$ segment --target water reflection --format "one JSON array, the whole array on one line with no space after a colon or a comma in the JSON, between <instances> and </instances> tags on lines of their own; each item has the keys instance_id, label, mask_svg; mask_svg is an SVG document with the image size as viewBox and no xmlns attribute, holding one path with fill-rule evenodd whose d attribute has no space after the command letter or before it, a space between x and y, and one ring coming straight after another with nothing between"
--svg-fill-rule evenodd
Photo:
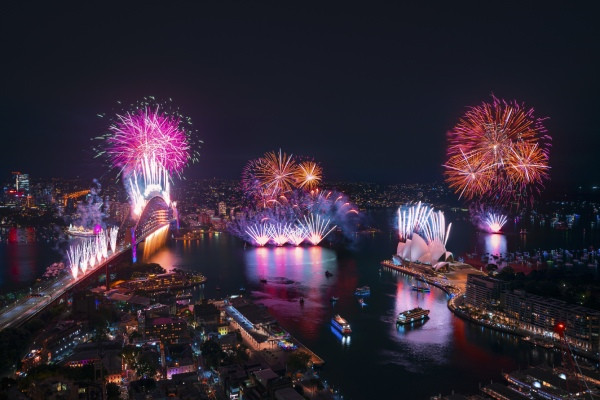
<instances>
[{"instance_id":1,"label":"water reflection","mask_svg":"<svg viewBox=\"0 0 600 400\"><path fill-rule=\"evenodd\" d=\"M499 255L507 253L507 241L506 237L502 234L486 234L484 237L484 248L487 253L494 255Z\"/></svg>"},{"instance_id":2,"label":"water reflection","mask_svg":"<svg viewBox=\"0 0 600 400\"><path fill-rule=\"evenodd\" d=\"M152 257L152 261L202 272L208 279L205 290L209 297L231 294L244 285L246 294L265 306L284 328L326 360L323 374L329 382L343 389L345 398L383 398L403 386L412 398L426 398L440 392L447 393L453 390L475 393L479 382L501 379L500 372L553 359L552 353L520 342L512 336L484 329L453 316L447 308L447 295L433 286L430 293L421 293L410 290L416 281L411 277L385 269L379 274L379 261L393 253L397 244L395 237L383 235L365 237L356 251L335 251L321 247L244 248L243 243L227 235L223 235L219 240L207 236L187 244L173 242ZM427 322L397 329L395 321L398 313L417 306L431 310ZM338 313L350 323L353 333L346 340L331 324L331 318ZM355 287L370 285L372 295L365 300L369 305L362 308L354 294ZM335 304L330 301L332 295L340 298ZM332 277L326 277L324 271L331 271ZM363 382L378 382L375 387ZM300 298L304 298L304 305L300 305ZM214 290L219 285L221 292Z\"/></svg>"},{"instance_id":3,"label":"water reflection","mask_svg":"<svg viewBox=\"0 0 600 400\"><path fill-rule=\"evenodd\" d=\"M250 286L258 288L251 293L260 301L277 315L283 314L285 320L298 324L301 332L309 338L316 338L323 319L328 320L330 311L329 289L333 287L338 279L338 271L337 258L334 251L316 246L302 247L255 248L246 251L244 255L246 267L245 272L247 280ZM325 271L331 272L331 276L326 276ZM301 297L304 302L300 304Z\"/></svg>"}]
</instances>

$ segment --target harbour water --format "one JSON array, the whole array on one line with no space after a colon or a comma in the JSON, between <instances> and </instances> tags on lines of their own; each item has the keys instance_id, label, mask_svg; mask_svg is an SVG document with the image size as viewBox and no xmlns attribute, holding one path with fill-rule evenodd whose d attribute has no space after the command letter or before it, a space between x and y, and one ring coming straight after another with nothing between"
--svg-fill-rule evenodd
<instances>
[{"instance_id":1,"label":"harbour water","mask_svg":"<svg viewBox=\"0 0 600 400\"><path fill-rule=\"evenodd\" d=\"M197 240L185 241L171 241L147 260L159 263L168 269L179 268L203 273L209 279L199 295L210 298L242 293L265 305L282 326L326 361L320 374L349 399L392 398L427 398L434 394L451 392L476 393L479 385L501 380L501 372L532 364L552 363L556 356L554 352L525 343L510 335L483 328L455 317L447 308L447 295L435 287L428 293L419 293L411 290L413 278L388 270L381 270L380 261L389 258L395 252L397 241L393 228L394 211L370 213L372 225L382 228L380 233L357 235L355 244L349 248L313 247L254 248L225 233L206 234ZM529 226L527 235L520 235L520 227L508 227L505 235L492 235L476 231L468 221L448 215L447 219L453 222L453 230L447 247L457 255L467 252L494 253L563 247L579 249L596 244L597 230L582 228L565 231L553 231L546 227ZM50 263L61 260L61 255L37 243L1 243L0 248L1 272L0 289L38 278ZM418 306L432 310L426 323L396 328L395 320L398 313ZM331 326L330 321L336 312L348 320L353 332L349 340L343 340ZM353 294L355 288L364 285L371 286L371 295L365 299L364 307ZM330 300L331 296L340 297L334 304Z\"/></svg>"},{"instance_id":2,"label":"harbour water","mask_svg":"<svg viewBox=\"0 0 600 400\"><path fill-rule=\"evenodd\" d=\"M211 298L240 293L240 289L257 302L264 304L281 325L325 360L321 375L350 399L384 398L427 398L434 394L451 392L476 393L479 385L501 380L501 373L531 364L555 362L555 353L520 341L516 337L480 327L455 317L447 308L447 295L435 287L428 293L418 293L410 289L414 278L380 268L380 261L391 256L397 244L395 235L385 232L361 236L352 250L336 250L326 247L311 247L253 248L226 234L207 234L200 239L189 241L172 241L148 260L165 266L199 271L208 277L203 296ZM395 320L398 313L418 306L431 310L430 319L424 323L397 328ZM344 340L330 324L332 316L338 313L349 321L353 332L349 340ZM361 305L353 294L355 288L364 285L371 286L371 295L365 299L366 306ZM336 303L330 302L331 296L340 297Z\"/></svg>"}]
</instances>

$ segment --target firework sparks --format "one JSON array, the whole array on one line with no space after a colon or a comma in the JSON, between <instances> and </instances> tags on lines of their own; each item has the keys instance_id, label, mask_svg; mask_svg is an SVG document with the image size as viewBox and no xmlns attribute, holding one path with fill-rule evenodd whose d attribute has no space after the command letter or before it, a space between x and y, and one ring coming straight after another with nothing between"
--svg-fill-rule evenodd
<instances>
[{"instance_id":1,"label":"firework sparks","mask_svg":"<svg viewBox=\"0 0 600 400\"><path fill-rule=\"evenodd\" d=\"M71 245L67 253L69 263L69 267L72 275L74 279L77 279L79 268L79 264L81 256L81 247L77 246Z\"/></svg>"},{"instance_id":2,"label":"firework sparks","mask_svg":"<svg viewBox=\"0 0 600 400\"><path fill-rule=\"evenodd\" d=\"M400 207L398 210L398 223L399 237L401 241L405 241L411 238L413 232L417 232L425 228L430 215L432 213L433 209L419 202L415 205L410 205L407 207Z\"/></svg>"},{"instance_id":3,"label":"firework sparks","mask_svg":"<svg viewBox=\"0 0 600 400\"><path fill-rule=\"evenodd\" d=\"M500 202L511 200L517 200L521 197L529 197L532 191L539 191L548 177L548 169L549 151L551 139L543 125L544 118L535 118L533 108L528 109L516 101L507 102L494 97L492 103L486 103L470 108L449 134L448 160L445 165L446 180L451 188L460 196L470 200L474 199Z\"/></svg>"},{"instance_id":4,"label":"firework sparks","mask_svg":"<svg viewBox=\"0 0 600 400\"><path fill-rule=\"evenodd\" d=\"M490 232L494 233L498 233L507 222L507 217L504 215L492 213L488 213L484 219L483 223L484 222Z\"/></svg>"},{"instance_id":5,"label":"firework sparks","mask_svg":"<svg viewBox=\"0 0 600 400\"><path fill-rule=\"evenodd\" d=\"M115 226L111 228L108 228L106 232L107 236L107 239L110 245L110 249L111 249L114 255L117 251L117 240L119 228Z\"/></svg>"},{"instance_id":6,"label":"firework sparks","mask_svg":"<svg viewBox=\"0 0 600 400\"><path fill-rule=\"evenodd\" d=\"M325 220L319 215L315 215L311 213L308 218L304 215L304 224L301 224L307 233L307 238L313 245L317 245L330 233L337 227L335 225L329 229L330 219Z\"/></svg>"},{"instance_id":7,"label":"firework sparks","mask_svg":"<svg viewBox=\"0 0 600 400\"><path fill-rule=\"evenodd\" d=\"M114 165L126 171L144 171L149 160L158 163L171 173L179 173L188 162L190 155L190 147L187 142L186 132L180 128L181 120L176 116L170 116L160 112L159 107L154 110L145 108L136 112L117 116L118 121L109 128L112 134L107 139L109 147L107 152Z\"/></svg>"},{"instance_id":8,"label":"firework sparks","mask_svg":"<svg viewBox=\"0 0 600 400\"><path fill-rule=\"evenodd\" d=\"M302 225L298 225L291 227L286 231L288 242L294 244L292 245L298 246L306 239L307 233L305 229Z\"/></svg>"},{"instance_id":9,"label":"firework sparks","mask_svg":"<svg viewBox=\"0 0 600 400\"><path fill-rule=\"evenodd\" d=\"M273 152L265 154L256 164L256 177L259 181L262 188L265 193L270 196L276 198L282 193L289 191L293 188L295 183L294 176L296 169L296 165L292 155L289 156L280 150L278 153Z\"/></svg>"},{"instance_id":10,"label":"firework sparks","mask_svg":"<svg viewBox=\"0 0 600 400\"><path fill-rule=\"evenodd\" d=\"M311 161L307 161L299 164L296 169L295 178L296 185L300 188L311 190L316 188L320 182L322 178L322 170L320 166L316 163Z\"/></svg>"},{"instance_id":11,"label":"firework sparks","mask_svg":"<svg viewBox=\"0 0 600 400\"><path fill-rule=\"evenodd\" d=\"M200 141L195 141L190 119L184 117L166 103L158 105L153 97L143 99L140 103L131 106L132 111L118 113L105 134L96 139L103 139L102 144L95 148L98 156L106 156L112 167L118 169L128 190L132 205L132 213L134 217L139 216L146 204L146 200L157 194L163 197L167 204L170 204L170 182L173 176L179 176L185 166L198 160L198 150Z\"/></svg>"},{"instance_id":12,"label":"firework sparks","mask_svg":"<svg viewBox=\"0 0 600 400\"><path fill-rule=\"evenodd\" d=\"M290 228L288 224L278 223L273 223L269 225L269 231L268 229L270 239L278 246L284 246L288 241L288 235L287 237L288 229Z\"/></svg>"},{"instance_id":13,"label":"firework sparks","mask_svg":"<svg viewBox=\"0 0 600 400\"><path fill-rule=\"evenodd\" d=\"M268 243L270 238L269 233L269 225L263 224L254 224L256 225L249 226L246 230L246 234L249 235L252 240L259 246L263 246Z\"/></svg>"}]
</instances>

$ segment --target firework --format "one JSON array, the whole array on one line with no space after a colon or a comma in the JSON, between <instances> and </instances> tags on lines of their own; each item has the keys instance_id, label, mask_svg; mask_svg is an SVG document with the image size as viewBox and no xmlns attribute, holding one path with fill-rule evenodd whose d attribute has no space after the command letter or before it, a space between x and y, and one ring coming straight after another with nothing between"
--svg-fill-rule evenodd
<instances>
[{"instance_id":1,"label":"firework","mask_svg":"<svg viewBox=\"0 0 600 400\"><path fill-rule=\"evenodd\" d=\"M278 246L284 246L288 241L287 233L289 228L290 228L288 224L280 223L271 223L268 230L270 239Z\"/></svg>"},{"instance_id":2,"label":"firework","mask_svg":"<svg viewBox=\"0 0 600 400\"><path fill-rule=\"evenodd\" d=\"M188 163L198 161L199 141L195 140L190 119L185 117L166 103L158 104L152 96L130 107L131 111L119 112L110 125L106 134L96 138L103 140L102 144L96 147L97 156L106 156L112 168L117 168L128 190L132 205L132 213L134 217L139 216L146 204L146 200L158 193L169 205L170 201L170 182L173 176L180 176L183 169Z\"/></svg>"},{"instance_id":3,"label":"firework","mask_svg":"<svg viewBox=\"0 0 600 400\"><path fill-rule=\"evenodd\" d=\"M300 222L307 233L307 238L313 245L317 245L330 233L337 227L335 225L329 229L330 219L325 220L319 215L315 215L311 213L308 218L304 215L304 223Z\"/></svg>"},{"instance_id":4,"label":"firework","mask_svg":"<svg viewBox=\"0 0 600 400\"><path fill-rule=\"evenodd\" d=\"M106 232L107 238L108 241L110 245L110 249L111 249L114 255L117 251L117 246L116 248L119 228L115 226L111 228L107 228Z\"/></svg>"},{"instance_id":5,"label":"firework","mask_svg":"<svg viewBox=\"0 0 600 400\"><path fill-rule=\"evenodd\" d=\"M483 223L484 222L490 232L495 233L500 232L501 228L505 225L507 221L507 217L504 215L492 213L488 213L484 219Z\"/></svg>"},{"instance_id":6,"label":"firework","mask_svg":"<svg viewBox=\"0 0 600 400\"><path fill-rule=\"evenodd\" d=\"M430 215L432 213L433 209L419 202L415 205L411 205L398 208L398 223L399 237L401 241L405 241L411 238L413 233L421 230L425 228Z\"/></svg>"},{"instance_id":7,"label":"firework","mask_svg":"<svg viewBox=\"0 0 600 400\"><path fill-rule=\"evenodd\" d=\"M97 263L99 264L102 260L103 256L102 249L102 243L101 236L105 238L105 236L103 235L97 235L94 241L93 242L93 251L96 256Z\"/></svg>"},{"instance_id":8,"label":"firework","mask_svg":"<svg viewBox=\"0 0 600 400\"><path fill-rule=\"evenodd\" d=\"M302 225L298 225L291 227L287 230L286 234L287 236L288 242L296 246L298 246L306 239L307 233L305 229Z\"/></svg>"},{"instance_id":9,"label":"firework","mask_svg":"<svg viewBox=\"0 0 600 400\"><path fill-rule=\"evenodd\" d=\"M441 259L446 260L449 255L446 250L446 246L449 236L452 224L446 225L445 217L443 211L434 211L432 207L423 204L419 203L405 206L398 209L398 222L399 236L400 240L397 249L397 255L402 258L413 262L415 261L433 264L437 262Z\"/></svg>"},{"instance_id":10,"label":"firework","mask_svg":"<svg viewBox=\"0 0 600 400\"><path fill-rule=\"evenodd\" d=\"M303 188L309 190L315 189L321 180L322 178L322 169L317 163L310 161L299 163L296 169L295 176L295 182L298 188Z\"/></svg>"},{"instance_id":11,"label":"firework","mask_svg":"<svg viewBox=\"0 0 600 400\"><path fill-rule=\"evenodd\" d=\"M74 279L77 279L79 268L79 264L81 256L81 246L71 245L67 253L67 255L71 272Z\"/></svg>"},{"instance_id":12,"label":"firework","mask_svg":"<svg viewBox=\"0 0 600 400\"><path fill-rule=\"evenodd\" d=\"M145 168L145 163L152 160L160 164L170 173L179 173L188 162L190 155L190 147L187 142L186 131L180 128L181 122L180 117L165 115L158 106L154 109L146 108L121 115L117 115L118 121L109 127L112 135L107 138L109 148L107 152L115 166L125 170L142 172Z\"/></svg>"},{"instance_id":13,"label":"firework","mask_svg":"<svg viewBox=\"0 0 600 400\"><path fill-rule=\"evenodd\" d=\"M269 226L264 224L256 224L248 227L244 232L259 246L264 246L268 242L270 238L269 233Z\"/></svg>"},{"instance_id":14,"label":"firework","mask_svg":"<svg viewBox=\"0 0 600 400\"><path fill-rule=\"evenodd\" d=\"M535 192L539 192L548 176L548 157L551 138L547 134L543 124L544 118L535 118L533 108L526 109L524 105L514 101L508 102L494 97L492 103L486 103L470 108L448 135L449 143L445 174L447 183L461 197L471 200L475 199L496 202L515 200L523 197L527 198Z\"/></svg>"},{"instance_id":15,"label":"firework","mask_svg":"<svg viewBox=\"0 0 600 400\"><path fill-rule=\"evenodd\" d=\"M264 193L271 197L277 198L280 194L290 191L294 187L295 181L294 177L296 170L296 165L292 155L289 156L280 150L278 153L273 152L265 154L256 164L256 176Z\"/></svg>"},{"instance_id":16,"label":"firework","mask_svg":"<svg viewBox=\"0 0 600 400\"><path fill-rule=\"evenodd\" d=\"M427 220L422 229L423 234L428 244L433 244L431 243L437 242L441 244L445 247L450 234L450 230L452 225L451 222L446 228L445 218L444 214L441 210L436 212L431 212Z\"/></svg>"}]
</instances>

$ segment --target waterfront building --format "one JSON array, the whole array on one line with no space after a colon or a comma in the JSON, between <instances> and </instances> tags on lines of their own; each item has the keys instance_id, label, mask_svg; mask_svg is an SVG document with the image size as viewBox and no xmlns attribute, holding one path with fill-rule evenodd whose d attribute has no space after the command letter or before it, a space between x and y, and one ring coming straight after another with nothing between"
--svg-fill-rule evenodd
<instances>
[{"instance_id":1,"label":"waterfront building","mask_svg":"<svg viewBox=\"0 0 600 400\"><path fill-rule=\"evenodd\" d=\"M558 338L554 331L555 325L562 321L566 326L566 336L570 344L576 346L579 350L600 352L600 311L567 303L561 300L531 294L521 290L510 290L507 282L489 277L470 274L467 279L465 302L467 306L486 311L493 311L495 316L501 319L508 325L536 335Z\"/></svg>"},{"instance_id":2,"label":"waterfront building","mask_svg":"<svg viewBox=\"0 0 600 400\"><path fill-rule=\"evenodd\" d=\"M227 214L226 211L226 203L222 201L218 203L218 215L224 216Z\"/></svg>"},{"instance_id":3,"label":"waterfront building","mask_svg":"<svg viewBox=\"0 0 600 400\"><path fill-rule=\"evenodd\" d=\"M566 335L570 343L584 350L600 351L600 312L589 308L570 304L560 300L531 294L520 290L516 290L512 292L506 291L503 296L503 311L510 321L522 328L543 335L550 336L554 335L554 327L559 321L566 324Z\"/></svg>"},{"instance_id":4,"label":"waterfront building","mask_svg":"<svg viewBox=\"0 0 600 400\"><path fill-rule=\"evenodd\" d=\"M466 303L471 306L480 308L484 305L489 306L494 306L500 304L502 293L509 287L507 282L482 275L469 274L467 277L466 290Z\"/></svg>"},{"instance_id":5,"label":"waterfront building","mask_svg":"<svg viewBox=\"0 0 600 400\"><path fill-rule=\"evenodd\" d=\"M263 306L258 305L248 302L244 299L238 298L225 305L225 312L232 319L231 323L234 329L240 330L243 338L256 350L260 350L269 348L273 346L274 340L270 340L269 327L277 322L271 317Z\"/></svg>"}]
</instances>

